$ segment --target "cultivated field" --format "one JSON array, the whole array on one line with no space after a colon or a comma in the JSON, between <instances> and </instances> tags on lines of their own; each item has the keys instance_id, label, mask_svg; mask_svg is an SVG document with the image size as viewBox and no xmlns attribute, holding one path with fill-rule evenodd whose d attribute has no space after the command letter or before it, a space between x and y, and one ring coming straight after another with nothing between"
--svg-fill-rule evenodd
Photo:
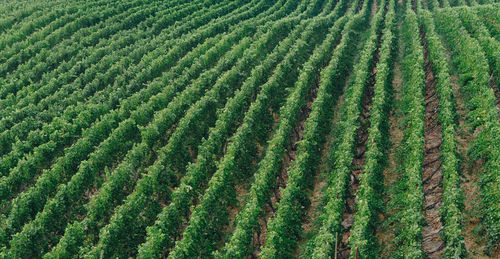
<instances>
[{"instance_id":1,"label":"cultivated field","mask_svg":"<svg viewBox=\"0 0 500 259\"><path fill-rule=\"evenodd\" d=\"M0 0L0 258L429 258L500 258L500 3L488 0L103 0Z\"/></svg>"}]
</instances>

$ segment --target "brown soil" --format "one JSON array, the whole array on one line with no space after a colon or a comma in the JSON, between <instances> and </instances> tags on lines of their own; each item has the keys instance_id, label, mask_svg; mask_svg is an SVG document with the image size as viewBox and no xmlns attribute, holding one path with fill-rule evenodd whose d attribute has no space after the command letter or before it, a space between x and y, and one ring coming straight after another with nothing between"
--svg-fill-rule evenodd
<instances>
[{"instance_id":1,"label":"brown soil","mask_svg":"<svg viewBox=\"0 0 500 259\"><path fill-rule=\"evenodd\" d=\"M327 136L325 145L321 155L321 161L318 172L313 179L314 185L312 192L308 195L311 202L310 206L307 209L306 215L302 225L302 239L300 240L296 255L297 256L301 255L303 246L308 242L310 237L315 231L318 226L317 218L321 215L322 211L321 207L324 203L324 192L328 186L328 175L332 166L329 162L330 160L331 149L335 139L336 130L331 130ZM334 106L333 111L340 111L343 105L345 96L344 90L340 95ZM331 129L336 129L340 118L340 112L334 112L333 116L329 124ZM347 87L351 74L350 74L345 77L344 89Z\"/></svg>"},{"instance_id":2,"label":"brown soil","mask_svg":"<svg viewBox=\"0 0 500 259\"><path fill-rule=\"evenodd\" d=\"M457 114L458 122L457 133L456 137L458 154L461 159L460 165L460 171L463 172L461 188L463 189L465 197L464 201L465 209L464 239L468 255L473 258L497 258L500 252L496 250L492 257L485 255L484 251L486 242L479 232L480 228L480 215L478 214L480 203L478 182L479 184L480 169L481 161L470 161L467 152L469 145L475 137L475 134L467 121L468 111L465 104L466 101L462 94L458 76L453 73L450 77L453 90L455 109ZM451 50L446 53L449 64L452 64L451 59Z\"/></svg>"},{"instance_id":3,"label":"brown soil","mask_svg":"<svg viewBox=\"0 0 500 259\"><path fill-rule=\"evenodd\" d=\"M311 112L312 104L316 98L320 79L318 78L315 86L311 89L307 103L300 112L297 126L294 129L290 137L290 143L283 156L283 163L281 173L276 178L276 188L273 188L271 198L264 208L264 214L259 217L259 226L257 230L254 234L253 243L254 251L250 254L250 258L258 258L260 254L261 249L264 245L267 234L269 220L273 217L277 209L275 204L279 203L281 196L280 188L285 188L288 175L287 170L295 159L296 155L298 142L302 139L305 128L305 122Z\"/></svg>"},{"instance_id":4,"label":"brown soil","mask_svg":"<svg viewBox=\"0 0 500 259\"><path fill-rule=\"evenodd\" d=\"M362 174L362 170L365 163L365 153L367 148L366 144L367 144L369 134L368 130L369 126L369 109L372 103L373 91L373 87L375 82L376 68L374 68L369 80L369 83L363 97L362 110L360 116L360 126L358 130L355 151L355 155L351 165L350 186L346 199L346 203L344 208L344 212L341 224L343 228L343 233L341 242L339 243L338 258L349 258L350 250L348 246L348 239L350 235L350 230L354 221L353 217L355 212L355 199L358 187L359 187L359 175ZM374 61L375 63L379 60L377 56Z\"/></svg>"},{"instance_id":5,"label":"brown soil","mask_svg":"<svg viewBox=\"0 0 500 259\"><path fill-rule=\"evenodd\" d=\"M241 184L237 183L235 187L235 188L237 195L237 199L236 206L230 207L228 211L229 211L229 215L228 216L229 220L229 224L225 227L223 232L226 233L232 233L235 227L235 219L238 214L240 210L244 205L246 201L247 194L248 194L250 190L249 186L246 185L248 184ZM221 239L223 240L219 240L218 246L219 248L223 246L225 242L224 243L225 240Z\"/></svg>"},{"instance_id":6,"label":"brown soil","mask_svg":"<svg viewBox=\"0 0 500 259\"><path fill-rule=\"evenodd\" d=\"M398 165L398 155L403 136L402 126L399 124L398 115L400 112L399 104L401 97L402 86L403 88L401 65L399 62L401 55L401 47L393 67L393 79L392 83L393 97L390 113L388 117L389 123L389 135L390 147L388 153L388 161L386 166L383 171L384 180L383 185L384 186L383 201L385 210L378 214L379 220L383 223L378 225L375 234L379 242L382 258L390 258L390 257L395 249L392 242L395 236L392 225L387 224L386 220L390 218L394 213L387 205L391 199L390 195L390 190L398 180L399 173L397 169ZM398 25L399 31L401 27L401 21ZM397 46L401 46L400 39ZM403 5L401 1L399 5Z\"/></svg>"},{"instance_id":7,"label":"brown soil","mask_svg":"<svg viewBox=\"0 0 500 259\"><path fill-rule=\"evenodd\" d=\"M424 217L426 224L423 228L423 237L422 246L423 250L429 258L438 258L443 250L445 243L440 237L440 233L443 228L439 214L439 210L443 204L442 195L443 191L442 184L443 179L442 170L441 150L442 138L442 131L438 116L439 110L439 100L438 95L435 89L436 83L436 79L434 76L428 54L428 50L425 41L425 33L421 28L420 33L424 49L425 63L425 132L424 155L422 177L424 193L423 208Z\"/></svg>"},{"instance_id":8,"label":"brown soil","mask_svg":"<svg viewBox=\"0 0 500 259\"><path fill-rule=\"evenodd\" d=\"M378 4L376 0L374 0L372 6L371 12L372 18L376 13L378 8Z\"/></svg>"},{"instance_id":9,"label":"brown soil","mask_svg":"<svg viewBox=\"0 0 500 259\"><path fill-rule=\"evenodd\" d=\"M322 192L327 186L328 182L319 175L321 174L317 174L314 178L314 187L311 194L309 195L309 199L311 203L307 210L306 217L302 225L303 233L309 233L313 224L320 213L318 209L322 202L324 196ZM300 247L307 240L302 239L299 246ZM297 253L300 254L300 249Z\"/></svg>"},{"instance_id":10,"label":"brown soil","mask_svg":"<svg viewBox=\"0 0 500 259\"><path fill-rule=\"evenodd\" d=\"M350 188L348 188L341 226L342 224L343 232L341 242L339 242L338 254L338 258L349 258L350 253L350 249L348 245L348 241L350 234L350 230L354 222L355 206L355 201L356 195L359 185L359 175L363 172L362 170L365 163L365 156L369 134L368 130L369 126L370 109L374 92L373 88L376 81L376 73L377 69L376 65L379 59L379 50L378 47L374 55L372 72L368 80L364 93L360 117L359 119L360 125L358 129L357 134L354 158L351 165ZM380 45L381 35L379 35L377 47L378 46Z\"/></svg>"},{"instance_id":11,"label":"brown soil","mask_svg":"<svg viewBox=\"0 0 500 259\"><path fill-rule=\"evenodd\" d=\"M463 161L460 165L460 171L464 172L461 186L464 191L465 197L464 203L466 213L465 213L464 238L467 250L469 254L477 258L481 258L480 256L485 246L485 242L481 242L474 230L478 228L480 221L479 216L474 212L478 211L479 205L479 190L478 185L479 179L478 174L474 174L473 172L478 170L477 166L473 166L469 160L467 154L467 152L469 145L473 139L472 129L466 121L467 111L465 104L465 101L461 93L457 75L452 75L451 79L455 100L455 107L458 117L457 140L457 149L459 154Z\"/></svg>"}]
</instances>

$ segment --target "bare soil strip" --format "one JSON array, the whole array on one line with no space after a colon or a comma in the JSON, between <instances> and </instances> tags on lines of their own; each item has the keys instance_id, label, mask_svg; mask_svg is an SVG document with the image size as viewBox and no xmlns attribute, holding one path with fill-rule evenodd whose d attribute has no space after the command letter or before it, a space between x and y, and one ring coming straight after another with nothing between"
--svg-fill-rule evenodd
<instances>
[{"instance_id":1,"label":"bare soil strip","mask_svg":"<svg viewBox=\"0 0 500 259\"><path fill-rule=\"evenodd\" d=\"M399 174L397 169L399 164L398 156L403 137L402 126L399 122L401 93L403 87L401 65L399 60L401 60L402 52L401 46L402 46L400 37L395 37L399 39L397 45L399 49L394 62L393 71L392 90L392 98L389 104L391 108L390 113L388 116L389 130L389 137L390 147L388 153L388 162L382 173L384 177L383 186L384 190L383 197L383 205L384 211L378 214L379 221L382 223L377 226L375 234L379 242L379 246L381 250L381 258L390 258L395 248L393 244L394 236L394 225L389 220L396 211L388 205L391 199L392 189L399 180ZM398 32L401 31L401 20L398 24ZM402 6L402 2L398 1L400 6Z\"/></svg>"},{"instance_id":2,"label":"bare soil strip","mask_svg":"<svg viewBox=\"0 0 500 259\"><path fill-rule=\"evenodd\" d=\"M359 119L360 123L357 134L355 150L354 149L355 155L351 165L350 186L346 199L343 216L341 224L343 229L343 233L338 249L338 258L349 258L350 253L350 249L348 245L348 241L350 234L350 230L354 222L353 217L355 213L355 199L359 184L359 176L363 171L363 167L365 163L365 156L369 134L368 130L369 126L370 108L372 104L372 100L374 93L374 87L376 80L377 65L379 58L379 48L381 39L381 35L379 35L376 53L375 51L373 62L373 67L365 89L362 104L361 114Z\"/></svg>"},{"instance_id":3,"label":"bare soil strip","mask_svg":"<svg viewBox=\"0 0 500 259\"><path fill-rule=\"evenodd\" d=\"M465 98L462 93L458 75L456 73L456 68L452 66L450 77L453 90L454 102L458 125L456 134L457 146L457 152L460 159L459 169L462 173L461 182L461 187L464 192L464 203L465 207L464 218L464 239L468 255L472 258L499 258L500 254L500 250L493 252L493 256L489 256L484 253L486 245L486 241L480 232L480 217L479 213L480 209L479 186L478 184L480 179L482 161L471 161L467 153L472 142L477 136L477 132L472 131L470 123L467 121L468 111ZM448 49L446 56L449 64L453 65L451 59L452 51Z\"/></svg>"},{"instance_id":4,"label":"bare soil strip","mask_svg":"<svg viewBox=\"0 0 500 259\"><path fill-rule=\"evenodd\" d=\"M369 134L367 130L369 126L369 108L371 107L373 94L373 87L375 83L376 71L376 67L374 67L364 94L360 119L360 126L358 130L355 151L354 159L351 166L350 185L344 209L343 219L341 223L344 233L340 242L338 252L338 258L349 258L350 250L348 246L348 240L353 222L353 218L355 211L355 198L359 185L359 175L362 174L362 169L365 163L365 153L367 148L366 144L367 144ZM378 60L378 52L375 58L376 63Z\"/></svg>"},{"instance_id":5,"label":"bare soil strip","mask_svg":"<svg viewBox=\"0 0 500 259\"><path fill-rule=\"evenodd\" d=\"M445 243L440 237L440 233L443 228L439 214L439 210L443 204L442 194L443 192L442 183L443 179L441 154L442 134L442 129L439 120L439 97L435 89L436 83L436 79L433 73L425 40L425 33L421 28L420 33L424 49L425 63L425 130L424 159L422 173L422 177L424 193L423 207L424 217L426 224L423 229L423 241L422 246L423 250L429 258L438 258L443 250Z\"/></svg>"},{"instance_id":6,"label":"bare soil strip","mask_svg":"<svg viewBox=\"0 0 500 259\"><path fill-rule=\"evenodd\" d=\"M466 120L467 116L467 110L464 98L461 94L459 80L456 75L452 75L451 78L455 101L455 108L458 115L457 140L457 150L462 161L460 164L460 171L463 172L463 177L461 187L464 191L465 197L464 201L465 209L464 240L468 254L474 258L492 258L484 255L485 241L481 239L477 232L480 225L480 215L477 213L480 207L479 188L478 184L479 180L481 161L474 162L469 159L467 152L469 145L475 137L470 125Z\"/></svg>"},{"instance_id":7,"label":"bare soil strip","mask_svg":"<svg viewBox=\"0 0 500 259\"><path fill-rule=\"evenodd\" d=\"M308 196L311 203L307 210L305 218L302 225L303 230L302 235L303 238L299 241L299 248L297 251L297 255L302 254L301 248L309 241L312 234L316 232L321 222L316 221L322 212L321 206L326 204L324 193L329 183L328 178L331 171L332 165L329 161L332 147L333 148L336 135L336 130L331 130L327 136L321 156L321 160L317 174L313 178L314 182L314 186L311 193ZM340 111L344 103L345 92L343 89L336 102L333 111ZM337 129L340 119L340 112L334 112L333 116L329 124L331 129ZM345 77L344 89L348 86L350 77L353 75L349 74Z\"/></svg>"},{"instance_id":8,"label":"bare soil strip","mask_svg":"<svg viewBox=\"0 0 500 259\"><path fill-rule=\"evenodd\" d=\"M281 172L276 179L277 186L272 190L272 194L269 201L264 208L264 214L259 217L259 226L254 234L253 243L254 249L249 258L258 258L261 252L261 248L264 246L267 233L269 220L273 217L277 210L275 204L279 203L281 196L280 188L286 188L287 172L291 164L295 159L297 150L298 142L302 139L305 128L305 122L311 112L312 104L316 98L319 86L320 78L318 77L314 87L312 87L307 103L301 111L299 115L299 121L297 125L294 129L290 137L291 141L285 152L283 164Z\"/></svg>"}]
</instances>

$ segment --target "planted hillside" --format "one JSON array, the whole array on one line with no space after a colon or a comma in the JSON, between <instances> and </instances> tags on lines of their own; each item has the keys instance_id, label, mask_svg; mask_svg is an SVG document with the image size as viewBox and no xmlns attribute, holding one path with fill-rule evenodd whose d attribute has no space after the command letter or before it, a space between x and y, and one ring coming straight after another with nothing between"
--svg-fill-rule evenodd
<instances>
[{"instance_id":1,"label":"planted hillside","mask_svg":"<svg viewBox=\"0 0 500 259\"><path fill-rule=\"evenodd\" d=\"M63 1L59 0L0 1L0 245L0 258L477 258L500 258L500 5L493 0L221 0L124 0Z\"/></svg>"}]
</instances>

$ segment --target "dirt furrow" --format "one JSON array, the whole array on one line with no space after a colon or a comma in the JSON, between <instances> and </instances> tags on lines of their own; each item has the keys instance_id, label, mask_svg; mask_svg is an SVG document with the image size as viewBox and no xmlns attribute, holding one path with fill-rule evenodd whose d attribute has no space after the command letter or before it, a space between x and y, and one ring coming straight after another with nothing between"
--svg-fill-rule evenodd
<instances>
[{"instance_id":1,"label":"dirt furrow","mask_svg":"<svg viewBox=\"0 0 500 259\"><path fill-rule=\"evenodd\" d=\"M400 107L402 86L403 88L401 65L399 62L400 58L398 58L394 61L393 71L394 71L391 90L392 94L391 107L390 113L388 117L389 129L388 139L390 143L388 154L388 161L386 166L382 173L384 181L383 184L384 188L383 199L383 204L384 210L377 215L382 224L379 224L376 229L376 234L381 250L381 258L390 258L395 249L393 241L395 236L394 229L394 224L391 224L391 219L395 212L394 208L389 204L394 193L393 189L397 182L399 181L398 166L400 162L398 157L400 152L403 136L402 125L400 125L399 120L401 113ZM402 55L399 49L398 57ZM399 41L397 46L401 46L401 42Z\"/></svg>"},{"instance_id":2,"label":"dirt furrow","mask_svg":"<svg viewBox=\"0 0 500 259\"><path fill-rule=\"evenodd\" d=\"M329 161L331 150L333 148L336 134L336 130L331 130L326 138L324 146L321 155L321 161L319 165L317 174L312 178L314 183L312 190L308 195L310 201L310 205L307 209L306 215L302 223L302 237L299 241L299 245L296 254L298 255L302 255L304 251L303 250L313 234L316 233L321 223L318 219L322 212L322 208L325 204L325 191L328 186L328 181L329 173L331 170L332 165ZM349 74L345 76L343 88L337 99L335 101L333 111L340 111L344 102L345 94L344 90L348 85L349 80L352 74ZM333 115L329 123L329 129L337 129L340 119L340 112L333 112Z\"/></svg>"},{"instance_id":3,"label":"dirt furrow","mask_svg":"<svg viewBox=\"0 0 500 259\"><path fill-rule=\"evenodd\" d=\"M375 80L375 68L374 71L370 77L370 81L368 85L363 99L362 110L360 117L360 127L358 130L356 143L354 160L353 160L351 168L350 183L350 187L348 191L344 212L341 224L343 228L343 233L338 250L338 258L349 258L350 250L348 246L348 240L353 222L353 218L355 211L355 198L359 184L359 176L362 172L362 169L365 162L365 158L366 146L368 138L368 132L367 130L369 122L369 107L371 106L373 94L373 87Z\"/></svg>"},{"instance_id":4,"label":"dirt furrow","mask_svg":"<svg viewBox=\"0 0 500 259\"><path fill-rule=\"evenodd\" d=\"M454 103L457 116L457 133L456 137L457 143L457 153L461 160L459 167L460 172L463 174L461 178L462 182L461 187L464 191L464 204L465 208L464 215L464 239L467 251L471 258L498 258L498 256L489 256L485 254L486 240L482 236L480 224L480 205L481 201L479 197L479 185L482 161L472 161L468 155L468 151L473 140L477 137L477 133L472 130L471 125L467 120L467 116L468 110L466 106L466 100L461 90L460 80L457 74L453 73L450 78L453 89ZM451 57L451 49L446 54L448 63L452 64ZM457 72L455 68L452 72Z\"/></svg>"},{"instance_id":5,"label":"dirt furrow","mask_svg":"<svg viewBox=\"0 0 500 259\"><path fill-rule=\"evenodd\" d=\"M374 64L364 92L361 112L359 120L360 122L360 126L357 133L356 144L354 151L355 153L354 158L351 165L350 186L347 191L346 202L344 208L343 218L341 223L343 231L342 237L341 237L337 251L337 258L349 258L350 253L350 249L348 245L348 241L350 234L350 230L354 222L353 217L355 213L355 199L359 184L359 175L363 172L362 170L365 163L365 156L369 134L368 130L369 124L370 109L374 92L373 88L375 84L376 74L377 68L375 64L377 64L379 59L379 50L377 46L373 62ZM380 44L381 36L379 36L378 47Z\"/></svg>"},{"instance_id":6,"label":"dirt furrow","mask_svg":"<svg viewBox=\"0 0 500 259\"><path fill-rule=\"evenodd\" d=\"M252 258L258 258L261 252L261 248L264 246L268 228L268 223L277 211L275 204L279 203L281 198L281 193L280 188L285 188L288 174L286 174L291 164L295 159L297 150L298 142L302 139L305 128L305 122L311 111L313 101L315 100L317 95L320 79L318 78L311 90L307 103L300 112L297 126L294 129L290 137L290 143L286 149L284 155L282 168L280 173L276 178L276 187L272 190L270 199L264 208L264 214L259 217L259 226L254 234L253 243L254 250L249 257Z\"/></svg>"},{"instance_id":7,"label":"dirt furrow","mask_svg":"<svg viewBox=\"0 0 500 259\"><path fill-rule=\"evenodd\" d=\"M440 233L443 228L439 214L439 210L443 204L442 194L443 192L442 183L443 179L441 153L442 135L442 131L438 116L439 110L439 99L435 89L436 85L436 79L433 73L425 40L425 33L421 27L420 32L423 48L424 46L425 68L425 130L424 157L422 173L423 188L424 190L423 209L424 217L426 224L423 229L423 237L422 246L423 250L429 258L438 258L443 250L445 243L440 237Z\"/></svg>"}]
</instances>

